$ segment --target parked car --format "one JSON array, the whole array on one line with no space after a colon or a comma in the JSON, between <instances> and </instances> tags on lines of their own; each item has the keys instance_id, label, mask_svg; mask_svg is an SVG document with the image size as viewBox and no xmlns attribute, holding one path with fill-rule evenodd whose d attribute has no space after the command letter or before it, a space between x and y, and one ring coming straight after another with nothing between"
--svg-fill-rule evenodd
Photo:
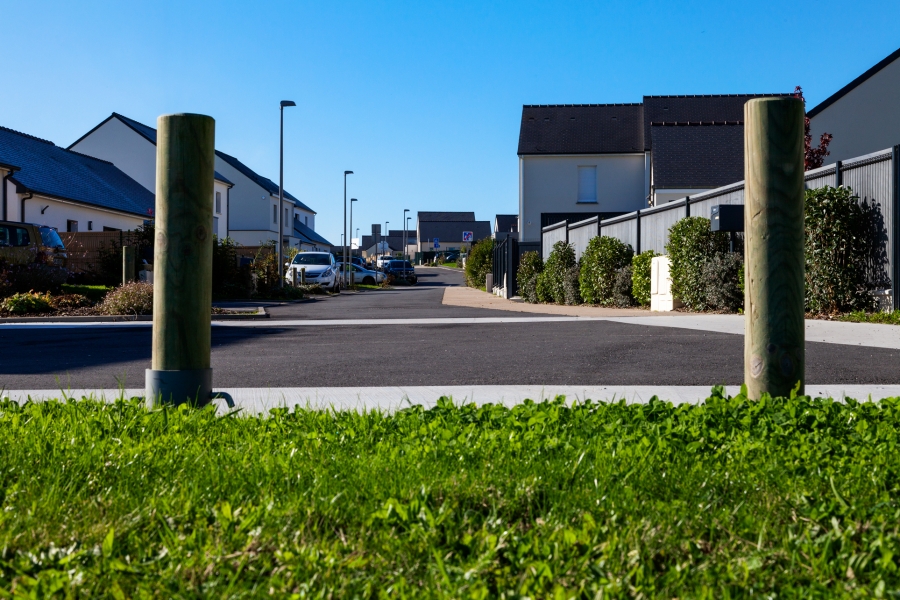
<instances>
[{"instance_id":1,"label":"parked car","mask_svg":"<svg viewBox=\"0 0 900 600\"><path fill-rule=\"evenodd\" d=\"M337 274L337 268L333 255L326 252L300 252L295 256L286 273L287 282L293 280L293 271L298 271L296 280L300 281L301 277L300 270L305 270L305 280L307 284L317 284L336 293L340 292L340 280Z\"/></svg>"},{"instance_id":2,"label":"parked car","mask_svg":"<svg viewBox=\"0 0 900 600\"><path fill-rule=\"evenodd\" d=\"M351 265L352 280L353 284L374 285L383 282L387 276L382 272L366 269L355 264ZM343 273L345 269L344 263L336 263L336 267L340 273Z\"/></svg>"},{"instance_id":3,"label":"parked car","mask_svg":"<svg viewBox=\"0 0 900 600\"><path fill-rule=\"evenodd\" d=\"M389 262L395 258L389 255L380 255L376 260L376 267L383 270L385 266L385 264Z\"/></svg>"},{"instance_id":4,"label":"parked car","mask_svg":"<svg viewBox=\"0 0 900 600\"><path fill-rule=\"evenodd\" d=\"M392 260L386 263L384 274L387 276L389 282L398 281L403 281L412 284L417 284L417 276L413 267L408 260Z\"/></svg>"},{"instance_id":5,"label":"parked car","mask_svg":"<svg viewBox=\"0 0 900 600\"><path fill-rule=\"evenodd\" d=\"M36 252L42 251L57 264L62 265L67 257L65 246L56 230L48 226L28 223L0 221L0 257L16 262L25 262L33 260Z\"/></svg>"}]
</instances>

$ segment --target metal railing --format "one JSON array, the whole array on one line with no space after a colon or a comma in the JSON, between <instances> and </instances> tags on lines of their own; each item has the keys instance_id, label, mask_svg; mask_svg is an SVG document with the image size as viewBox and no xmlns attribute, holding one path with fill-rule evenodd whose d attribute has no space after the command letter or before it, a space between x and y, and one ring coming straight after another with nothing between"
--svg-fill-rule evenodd
<instances>
[{"instance_id":1,"label":"metal railing","mask_svg":"<svg viewBox=\"0 0 900 600\"><path fill-rule=\"evenodd\" d=\"M493 286L500 289L500 295L506 298L512 298L518 294L516 277L519 264L519 244L517 238L509 236L495 245L493 250L492 271ZM490 293L494 290L486 290Z\"/></svg>"}]
</instances>

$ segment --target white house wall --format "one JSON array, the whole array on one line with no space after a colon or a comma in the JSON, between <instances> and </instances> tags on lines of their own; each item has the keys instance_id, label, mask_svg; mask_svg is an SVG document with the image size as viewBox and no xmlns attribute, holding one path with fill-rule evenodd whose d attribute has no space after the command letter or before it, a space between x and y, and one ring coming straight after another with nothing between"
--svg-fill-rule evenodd
<instances>
[{"instance_id":1,"label":"white house wall","mask_svg":"<svg viewBox=\"0 0 900 600\"><path fill-rule=\"evenodd\" d=\"M643 153L622 155L520 156L520 240L527 242L541 241L541 213L587 212L629 212L645 207L645 157ZM585 203L578 202L578 170L579 166L597 166L597 202Z\"/></svg>"},{"instance_id":2,"label":"white house wall","mask_svg":"<svg viewBox=\"0 0 900 600\"><path fill-rule=\"evenodd\" d=\"M121 230L132 230L144 224L145 218L137 215L133 216L74 203L65 202L51 198L47 198L36 194L25 201L24 207L25 215L21 219L22 194L10 194L10 201L10 212L11 220L21 221L49 226L63 232L67 231L67 224L69 220L78 221L78 232L95 231L103 231L105 227Z\"/></svg>"},{"instance_id":3,"label":"white house wall","mask_svg":"<svg viewBox=\"0 0 900 600\"><path fill-rule=\"evenodd\" d=\"M900 144L900 62L898 58L819 113L810 120L810 131L816 146L823 131L831 133L834 137L829 147L830 154L826 159L826 163L853 158Z\"/></svg>"},{"instance_id":4,"label":"white house wall","mask_svg":"<svg viewBox=\"0 0 900 600\"><path fill-rule=\"evenodd\" d=\"M229 185L219 181L214 181L213 208L214 223L219 224L215 229L215 233L220 240L228 237L228 215L229 193ZM217 193L220 194L221 202L221 211L217 213L216 209L215 198Z\"/></svg>"},{"instance_id":5,"label":"white house wall","mask_svg":"<svg viewBox=\"0 0 900 600\"><path fill-rule=\"evenodd\" d=\"M155 194L156 161L156 146L115 117L106 122L82 140L72 146L71 150L111 162L118 168L151 192Z\"/></svg>"}]
</instances>

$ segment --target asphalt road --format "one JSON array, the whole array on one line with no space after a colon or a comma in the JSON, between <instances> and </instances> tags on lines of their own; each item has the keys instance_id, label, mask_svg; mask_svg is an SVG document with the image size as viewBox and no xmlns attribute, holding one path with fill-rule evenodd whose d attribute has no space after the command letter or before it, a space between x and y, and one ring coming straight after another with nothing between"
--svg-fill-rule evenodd
<instances>
[{"instance_id":1,"label":"asphalt road","mask_svg":"<svg viewBox=\"0 0 900 600\"><path fill-rule=\"evenodd\" d=\"M298 327L213 327L212 360L216 387L271 387L437 385L688 385L741 384L744 339L737 335L601 321L542 323L496 323L423 325L317 325ZM69 329L0 331L0 389L26 389L143 387L144 370L150 366L150 328L77 328ZM528 316L522 313L442 306L443 287L461 283L461 275L445 270L423 271L420 286L350 294L311 302L268 306L273 319L341 319ZM896 384L900 351L823 343L807 344L807 381L816 384Z\"/></svg>"}]
</instances>

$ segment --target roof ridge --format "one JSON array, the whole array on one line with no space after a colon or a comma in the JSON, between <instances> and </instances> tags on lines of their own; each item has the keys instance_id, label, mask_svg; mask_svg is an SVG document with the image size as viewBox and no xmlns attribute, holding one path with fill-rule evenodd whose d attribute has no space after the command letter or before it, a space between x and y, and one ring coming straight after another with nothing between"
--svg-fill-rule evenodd
<instances>
[{"instance_id":1,"label":"roof ridge","mask_svg":"<svg viewBox=\"0 0 900 600\"><path fill-rule=\"evenodd\" d=\"M2 130L18 135L56 147L56 146L52 141L48 140L29 134L12 129L4 126L0 126L0 130Z\"/></svg>"},{"instance_id":2,"label":"roof ridge","mask_svg":"<svg viewBox=\"0 0 900 600\"><path fill-rule=\"evenodd\" d=\"M143 127L150 129L156 130L156 128L145 124L124 115L120 113L113 111L112 115L132 122Z\"/></svg>"},{"instance_id":3,"label":"roof ridge","mask_svg":"<svg viewBox=\"0 0 900 600\"><path fill-rule=\"evenodd\" d=\"M112 162L93 156L82 153L66 148L59 148L62 150L76 155L82 157L94 160L103 163L115 166Z\"/></svg>"},{"instance_id":4,"label":"roof ridge","mask_svg":"<svg viewBox=\"0 0 900 600\"><path fill-rule=\"evenodd\" d=\"M723 126L744 125L744 121L664 121L654 121L650 122L650 126Z\"/></svg>"},{"instance_id":5,"label":"roof ridge","mask_svg":"<svg viewBox=\"0 0 900 600\"><path fill-rule=\"evenodd\" d=\"M699 94L677 95L645 95L644 98L722 98L735 97L754 96L758 97L763 96L772 96L776 97L783 96L792 96L794 93L737 93L735 94Z\"/></svg>"},{"instance_id":6,"label":"roof ridge","mask_svg":"<svg viewBox=\"0 0 900 600\"><path fill-rule=\"evenodd\" d=\"M524 104L522 108L546 108L569 107L607 107L630 106L641 106L642 103L600 103L598 104Z\"/></svg>"},{"instance_id":7,"label":"roof ridge","mask_svg":"<svg viewBox=\"0 0 900 600\"><path fill-rule=\"evenodd\" d=\"M886 57L865 71L827 98L808 111L805 115L810 118L814 117L873 76L900 57L900 49L897 49Z\"/></svg>"}]
</instances>

